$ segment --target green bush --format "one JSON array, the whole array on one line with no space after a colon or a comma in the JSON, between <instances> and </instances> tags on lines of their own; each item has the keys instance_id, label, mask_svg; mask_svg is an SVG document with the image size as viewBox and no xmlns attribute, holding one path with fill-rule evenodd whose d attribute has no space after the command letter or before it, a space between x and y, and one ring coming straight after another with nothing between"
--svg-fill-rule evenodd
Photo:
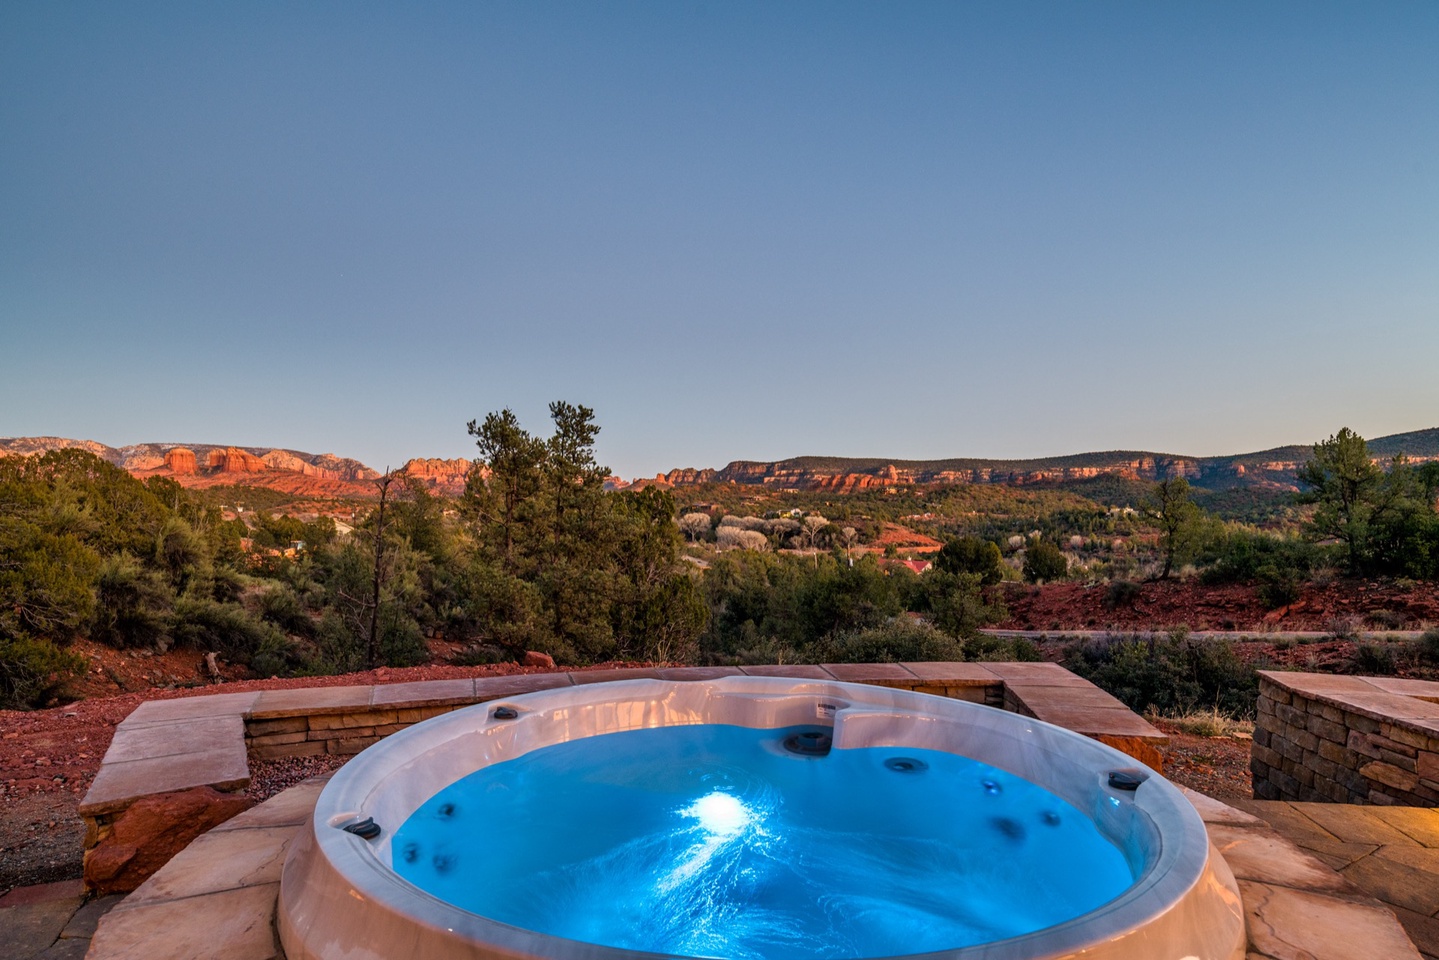
<instances>
[{"instance_id":1,"label":"green bush","mask_svg":"<svg viewBox=\"0 0 1439 960\"><path fill-rule=\"evenodd\" d=\"M1266 608L1271 610L1290 605L1298 601L1301 595L1301 585L1298 575L1291 569L1283 568L1271 563L1266 563L1257 569L1256 576L1258 583L1255 595Z\"/></svg>"},{"instance_id":2,"label":"green bush","mask_svg":"<svg viewBox=\"0 0 1439 960\"><path fill-rule=\"evenodd\" d=\"M1421 661L1432 665L1439 666L1439 629L1431 629L1424 632L1415 642L1416 654Z\"/></svg>"},{"instance_id":3,"label":"green bush","mask_svg":"<svg viewBox=\"0 0 1439 960\"><path fill-rule=\"evenodd\" d=\"M1142 587L1137 583L1126 580L1115 580L1110 583L1106 589L1104 605L1111 610L1122 608L1132 608L1142 595Z\"/></svg>"},{"instance_id":4,"label":"green bush","mask_svg":"<svg viewBox=\"0 0 1439 960\"><path fill-rule=\"evenodd\" d=\"M1222 538L1202 560L1204 567L1200 580L1207 585L1234 583L1300 583L1309 578L1316 568L1324 562L1325 554L1319 547L1295 538L1278 537L1250 530L1237 530Z\"/></svg>"},{"instance_id":5,"label":"green bush","mask_svg":"<svg viewBox=\"0 0 1439 960\"><path fill-rule=\"evenodd\" d=\"M1003 639L982 633L965 640L965 659L970 661L991 662L1039 662L1044 659L1035 643L1026 638Z\"/></svg>"},{"instance_id":6,"label":"green bush","mask_svg":"<svg viewBox=\"0 0 1439 960\"><path fill-rule=\"evenodd\" d=\"M1188 712L1200 708L1212 708L1234 717L1253 716L1259 691L1256 669L1239 659L1228 640L1196 639L1181 628L1164 635L1110 636L1073 644L1065 651L1065 666L1096 684L1139 713L1154 709L1162 713Z\"/></svg>"},{"instance_id":7,"label":"green bush","mask_svg":"<svg viewBox=\"0 0 1439 960\"><path fill-rule=\"evenodd\" d=\"M45 705L70 677L82 673L87 666L84 658L65 650L46 640L23 637L0 640L0 709L22 709Z\"/></svg>"},{"instance_id":8,"label":"green bush","mask_svg":"<svg viewBox=\"0 0 1439 960\"><path fill-rule=\"evenodd\" d=\"M1051 582L1063 579L1068 571L1068 561L1062 551L1056 546L1044 540L1035 540L1027 546L1023 572L1024 578L1031 583L1040 582Z\"/></svg>"},{"instance_id":9,"label":"green bush","mask_svg":"<svg viewBox=\"0 0 1439 960\"><path fill-rule=\"evenodd\" d=\"M274 582L258 599L259 614L262 619L287 633L313 637L316 625L296 590L288 584Z\"/></svg>"},{"instance_id":10,"label":"green bush","mask_svg":"<svg viewBox=\"0 0 1439 960\"><path fill-rule=\"evenodd\" d=\"M866 663L917 661L955 661L964 659L964 643L930 625L901 617L877 627L834 634L813 645L807 654L811 662Z\"/></svg>"},{"instance_id":11,"label":"green bush","mask_svg":"<svg viewBox=\"0 0 1439 960\"><path fill-rule=\"evenodd\" d=\"M1390 644L1381 642L1375 643L1361 642L1356 646L1352 659L1353 668L1356 673L1364 675L1381 676L1393 675L1397 668L1395 653Z\"/></svg>"},{"instance_id":12,"label":"green bush","mask_svg":"<svg viewBox=\"0 0 1439 960\"><path fill-rule=\"evenodd\" d=\"M972 537L962 537L947 541L933 559L934 567L944 572L956 574L966 573L979 575L981 584L986 586L998 583L1003 579L1004 566L1000 549L995 543Z\"/></svg>"},{"instance_id":13,"label":"green bush","mask_svg":"<svg viewBox=\"0 0 1439 960\"><path fill-rule=\"evenodd\" d=\"M91 639L118 648L142 646L166 648L170 642L171 608L174 597L168 580L155 571L146 568L133 556L125 553L109 556L101 563L96 585L96 608L90 633Z\"/></svg>"},{"instance_id":14,"label":"green bush","mask_svg":"<svg viewBox=\"0 0 1439 960\"><path fill-rule=\"evenodd\" d=\"M181 597L175 603L170 631L177 644L217 653L229 661L249 665L254 657L263 651L271 651L288 646L289 642L275 626L253 617L241 606L212 600Z\"/></svg>"}]
</instances>

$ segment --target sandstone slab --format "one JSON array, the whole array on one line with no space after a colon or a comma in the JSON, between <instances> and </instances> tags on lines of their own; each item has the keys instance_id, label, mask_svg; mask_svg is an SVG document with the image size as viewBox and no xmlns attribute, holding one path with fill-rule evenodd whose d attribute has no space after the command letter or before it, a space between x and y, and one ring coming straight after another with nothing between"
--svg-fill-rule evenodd
<instances>
[{"instance_id":1,"label":"sandstone slab","mask_svg":"<svg viewBox=\"0 0 1439 960\"><path fill-rule=\"evenodd\" d=\"M371 703L376 708L401 704L407 707L418 707L475 703L475 681L471 678L442 680L408 682L378 685L374 687Z\"/></svg>"},{"instance_id":2,"label":"sandstone slab","mask_svg":"<svg viewBox=\"0 0 1439 960\"><path fill-rule=\"evenodd\" d=\"M569 675L574 684L587 684L639 679L658 679L658 671L654 668L618 668L608 669L573 671Z\"/></svg>"},{"instance_id":3,"label":"sandstone slab","mask_svg":"<svg viewBox=\"0 0 1439 960\"><path fill-rule=\"evenodd\" d=\"M1425 864L1417 864L1404 855L1404 849L1384 847L1372 854L1356 861L1343 869L1344 877L1369 894L1385 902L1431 916L1439 912L1439 857L1425 869Z\"/></svg>"},{"instance_id":4,"label":"sandstone slab","mask_svg":"<svg viewBox=\"0 0 1439 960\"><path fill-rule=\"evenodd\" d=\"M244 811L225 821L212 829L211 834L233 830L287 826L297 827L303 824L312 812L320 793L329 779L328 775L311 779L283 791L260 804Z\"/></svg>"},{"instance_id":5,"label":"sandstone slab","mask_svg":"<svg viewBox=\"0 0 1439 960\"><path fill-rule=\"evenodd\" d=\"M523 694L573 685L573 681L569 673L538 673L532 674L480 678L475 681L476 696L480 701L517 696Z\"/></svg>"},{"instance_id":6,"label":"sandstone slab","mask_svg":"<svg viewBox=\"0 0 1439 960\"><path fill-rule=\"evenodd\" d=\"M1240 880L1239 884L1244 901L1251 948L1262 955L1277 960L1419 960L1419 954L1392 912L1376 904L1359 903L1333 896L1249 881Z\"/></svg>"},{"instance_id":7,"label":"sandstone slab","mask_svg":"<svg viewBox=\"0 0 1439 960\"><path fill-rule=\"evenodd\" d=\"M86 886L100 894L127 892L135 889L201 834L250 806L250 802L242 796L222 793L209 787L198 787L187 790L147 796L135 802L114 821L111 832L85 854L84 867Z\"/></svg>"},{"instance_id":8,"label":"sandstone slab","mask_svg":"<svg viewBox=\"0 0 1439 960\"><path fill-rule=\"evenodd\" d=\"M828 663L821 666L836 679L845 682L854 682L889 686L900 685L907 687L917 685L920 679L901 665L896 663L857 664L849 663Z\"/></svg>"},{"instance_id":9,"label":"sandstone slab","mask_svg":"<svg viewBox=\"0 0 1439 960\"><path fill-rule=\"evenodd\" d=\"M150 902L133 906L126 904L110 912L100 924L88 955L89 960L179 960L183 958L204 958L208 960L276 960L282 955L272 926L279 887L278 883L225 891L176 901Z\"/></svg>"},{"instance_id":10,"label":"sandstone slab","mask_svg":"<svg viewBox=\"0 0 1439 960\"><path fill-rule=\"evenodd\" d=\"M932 662L906 662L902 664L908 671L928 684L938 686L989 686L1000 682L999 676L982 664L966 662L930 661Z\"/></svg>"},{"instance_id":11,"label":"sandstone slab","mask_svg":"<svg viewBox=\"0 0 1439 960\"><path fill-rule=\"evenodd\" d=\"M208 832L201 836L165 864L163 870L151 877L127 898L127 904L135 905L157 901L173 900L239 888L279 882L285 855L298 830L294 825Z\"/></svg>"},{"instance_id":12,"label":"sandstone slab","mask_svg":"<svg viewBox=\"0 0 1439 960\"><path fill-rule=\"evenodd\" d=\"M730 676L739 676L743 674L738 667L717 666L713 667L678 667L662 668L657 670L660 680L684 682L710 680Z\"/></svg>"},{"instance_id":13,"label":"sandstone slab","mask_svg":"<svg viewBox=\"0 0 1439 960\"><path fill-rule=\"evenodd\" d=\"M335 712L339 713L361 711L369 707L373 689L369 686L344 686L262 691L259 695L249 713L254 718L269 718L312 715L318 713Z\"/></svg>"},{"instance_id":14,"label":"sandstone slab","mask_svg":"<svg viewBox=\"0 0 1439 960\"><path fill-rule=\"evenodd\" d=\"M243 737L229 744L212 746L202 752L186 753L102 764L79 808L82 815L90 816L123 810L140 798L203 786L229 791L244 789L250 778Z\"/></svg>"},{"instance_id":15,"label":"sandstone slab","mask_svg":"<svg viewBox=\"0 0 1439 960\"><path fill-rule=\"evenodd\" d=\"M132 725L244 714L249 711L260 695L257 691L228 694L218 694L163 700L146 701L138 706L124 721L123 725Z\"/></svg>"},{"instance_id":16,"label":"sandstone slab","mask_svg":"<svg viewBox=\"0 0 1439 960\"><path fill-rule=\"evenodd\" d=\"M746 676L765 676L798 679L831 680L835 679L830 673L818 666L797 664L776 664L772 665L748 665L741 668Z\"/></svg>"},{"instance_id":17,"label":"sandstone slab","mask_svg":"<svg viewBox=\"0 0 1439 960\"><path fill-rule=\"evenodd\" d=\"M1253 825L1239 827L1222 824L1210 824L1208 830L1211 840L1233 872L1236 878L1351 897L1358 896L1358 891L1327 865L1297 848L1271 829Z\"/></svg>"},{"instance_id":18,"label":"sandstone slab","mask_svg":"<svg viewBox=\"0 0 1439 960\"><path fill-rule=\"evenodd\" d=\"M0 960L32 960L52 945L57 939L75 911L80 901L79 896L69 900L54 900L10 906L0 906Z\"/></svg>"},{"instance_id":19,"label":"sandstone slab","mask_svg":"<svg viewBox=\"0 0 1439 960\"><path fill-rule=\"evenodd\" d=\"M1222 824L1234 826L1260 826L1262 822L1255 816L1193 790L1176 784L1181 793L1190 801L1206 824Z\"/></svg>"},{"instance_id":20,"label":"sandstone slab","mask_svg":"<svg viewBox=\"0 0 1439 960\"><path fill-rule=\"evenodd\" d=\"M1051 663L1007 662L985 663L988 670L1008 683L1034 685L1088 687L1093 685L1057 664Z\"/></svg>"},{"instance_id":21,"label":"sandstone slab","mask_svg":"<svg viewBox=\"0 0 1439 960\"><path fill-rule=\"evenodd\" d=\"M134 725L122 723L117 729L104 758L105 764L200 752L210 747L229 747L244 736L244 722L238 713Z\"/></svg>"},{"instance_id":22,"label":"sandstone slab","mask_svg":"<svg viewBox=\"0 0 1439 960\"><path fill-rule=\"evenodd\" d=\"M108 912L124 900L123 895L116 894L94 898L84 904L71 918L60 935L63 938L89 939L93 936L99 922Z\"/></svg>"}]
</instances>

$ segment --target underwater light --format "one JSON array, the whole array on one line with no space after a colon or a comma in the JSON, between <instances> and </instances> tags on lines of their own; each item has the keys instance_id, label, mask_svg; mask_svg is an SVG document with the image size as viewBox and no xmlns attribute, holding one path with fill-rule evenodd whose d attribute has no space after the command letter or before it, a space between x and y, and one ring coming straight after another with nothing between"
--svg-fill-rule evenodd
<instances>
[{"instance_id":1,"label":"underwater light","mask_svg":"<svg viewBox=\"0 0 1439 960\"><path fill-rule=\"evenodd\" d=\"M753 821L754 816L748 806L738 798L723 792L715 791L700 798L687 807L679 811L681 815L697 819L702 830L716 838L728 838L740 833Z\"/></svg>"}]
</instances>

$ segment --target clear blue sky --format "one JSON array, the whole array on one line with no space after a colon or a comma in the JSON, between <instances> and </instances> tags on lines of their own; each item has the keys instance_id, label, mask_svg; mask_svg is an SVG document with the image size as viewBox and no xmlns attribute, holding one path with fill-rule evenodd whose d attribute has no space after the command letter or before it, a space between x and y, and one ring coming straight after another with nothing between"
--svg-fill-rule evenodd
<instances>
[{"instance_id":1,"label":"clear blue sky","mask_svg":"<svg viewBox=\"0 0 1439 960\"><path fill-rule=\"evenodd\" d=\"M1345 424L1369 436L1439 425L1439 3L597 3L16 3L0 4L0 435L52 434L101 440L226 442L336 451L381 467L415 456L471 455L464 422L507 405L540 431L549 399L587 403L599 413L602 459L622 475L812 453L906 458L1045 455L1120 447L1210 455L1320 439Z\"/></svg>"}]
</instances>

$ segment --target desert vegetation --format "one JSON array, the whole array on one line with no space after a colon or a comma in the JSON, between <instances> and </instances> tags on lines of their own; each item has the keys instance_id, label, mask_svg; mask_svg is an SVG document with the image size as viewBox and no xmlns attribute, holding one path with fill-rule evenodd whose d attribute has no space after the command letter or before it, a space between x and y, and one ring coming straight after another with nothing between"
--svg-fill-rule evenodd
<instances>
[{"instance_id":1,"label":"desert vegetation","mask_svg":"<svg viewBox=\"0 0 1439 960\"><path fill-rule=\"evenodd\" d=\"M271 491L218 487L186 490L165 476L140 480L81 449L0 458L0 698L9 706L44 703L84 664L71 645L79 637L120 649L186 647L267 675L330 673L423 661L438 637L463 664L514 660L533 650L570 664L632 660L712 664L930 659L1022 659L1038 655L1033 644L987 638L980 628L1004 621L1006 599L1029 584L1083 583L1100 588L1105 613L1116 618L1145 601L1152 584L1186 578L1210 590L1242 585L1270 609L1282 609L1333 578L1366 577L1414 585L1439 580L1439 464L1375 463L1363 440L1345 429L1313 448L1298 495L1220 499L1177 478L1142 484L1113 476L1036 487L960 486L837 495L715 484L673 489L656 485L607 490L608 471L594 457L598 426L589 408L556 402L548 436L532 434L507 410L469 424L478 455L463 496L437 496L410 476L382 476L369 500L297 503ZM1252 672L1229 649L1179 633L1124 636L1064 650L1064 662L1142 710L1232 712L1251 700ZM1377 672L1439 667L1439 640L1361 645L1349 667ZM1368 627L1411 628L1402 613L1368 610Z\"/></svg>"}]
</instances>

